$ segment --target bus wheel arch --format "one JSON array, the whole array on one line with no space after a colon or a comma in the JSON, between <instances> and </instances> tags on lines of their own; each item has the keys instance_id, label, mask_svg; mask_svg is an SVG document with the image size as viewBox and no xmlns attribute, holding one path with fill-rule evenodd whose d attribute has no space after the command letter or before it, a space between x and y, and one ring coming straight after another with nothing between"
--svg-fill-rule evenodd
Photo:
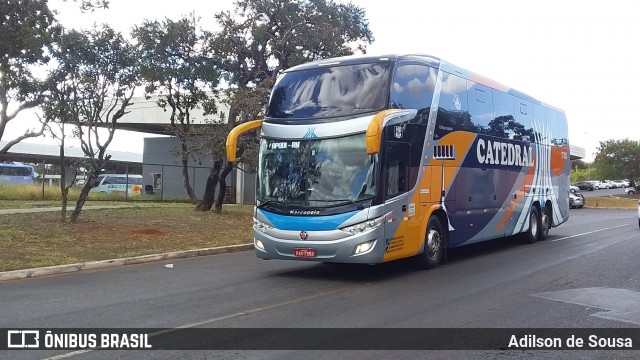
<instances>
[{"instance_id":1,"label":"bus wheel arch","mask_svg":"<svg viewBox=\"0 0 640 360\"><path fill-rule=\"evenodd\" d=\"M443 211L439 210L431 215L427 223L423 251L417 257L419 266L424 269L429 269L434 268L441 264L442 261L446 260L448 241L448 224L446 219L446 215Z\"/></svg>"}]
</instances>

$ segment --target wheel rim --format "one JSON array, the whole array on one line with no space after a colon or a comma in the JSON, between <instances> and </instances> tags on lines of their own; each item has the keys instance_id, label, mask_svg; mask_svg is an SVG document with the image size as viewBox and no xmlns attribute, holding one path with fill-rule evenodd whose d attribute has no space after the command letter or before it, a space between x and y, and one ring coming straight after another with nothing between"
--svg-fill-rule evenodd
<instances>
[{"instance_id":1,"label":"wheel rim","mask_svg":"<svg viewBox=\"0 0 640 360\"><path fill-rule=\"evenodd\" d=\"M437 230L433 229L432 228L429 232L427 239L427 248L428 256L431 258L435 257L438 252L439 252L441 244L442 238L441 240L441 235Z\"/></svg>"},{"instance_id":2,"label":"wheel rim","mask_svg":"<svg viewBox=\"0 0 640 360\"><path fill-rule=\"evenodd\" d=\"M538 228L538 219L536 215L532 212L530 216L530 229L531 235L535 238L537 238Z\"/></svg>"}]
</instances>

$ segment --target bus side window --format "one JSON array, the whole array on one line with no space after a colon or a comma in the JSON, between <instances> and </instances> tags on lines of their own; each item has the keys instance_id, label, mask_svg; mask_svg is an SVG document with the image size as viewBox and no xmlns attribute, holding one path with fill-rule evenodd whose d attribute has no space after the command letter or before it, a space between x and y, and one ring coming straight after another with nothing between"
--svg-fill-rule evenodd
<instances>
[{"instance_id":1,"label":"bus side window","mask_svg":"<svg viewBox=\"0 0 640 360\"><path fill-rule=\"evenodd\" d=\"M395 142L388 142L387 147L385 165L384 171L386 188L385 195L385 199L389 199L408 191L408 174L409 164L407 155L410 153L410 147L407 143Z\"/></svg>"},{"instance_id":2,"label":"bus side window","mask_svg":"<svg viewBox=\"0 0 640 360\"><path fill-rule=\"evenodd\" d=\"M437 76L436 69L424 65L414 64L402 64L397 67L394 76L391 88L389 108L396 109L415 109L418 111L415 122L427 124L429 114Z\"/></svg>"},{"instance_id":3,"label":"bus side window","mask_svg":"<svg viewBox=\"0 0 640 360\"><path fill-rule=\"evenodd\" d=\"M545 130L543 130L547 128L547 122L546 118L545 109L542 105L534 104L533 108L533 112L532 127L533 138L536 143L543 144L549 144L549 139L546 138Z\"/></svg>"},{"instance_id":4,"label":"bus side window","mask_svg":"<svg viewBox=\"0 0 640 360\"><path fill-rule=\"evenodd\" d=\"M467 90L469 102L469 111L473 128L477 133L487 135L494 135L502 129L502 124L497 124L493 118L493 108L492 93L490 88L484 85L468 81L467 84Z\"/></svg>"},{"instance_id":5,"label":"bus side window","mask_svg":"<svg viewBox=\"0 0 640 360\"><path fill-rule=\"evenodd\" d=\"M515 101L516 106L515 117L515 123L513 127L507 126L508 130L513 132L513 139L528 142L534 142L533 136L532 123L531 119L533 115L532 113L533 111L532 104L527 101L522 99L516 98Z\"/></svg>"},{"instance_id":6,"label":"bus side window","mask_svg":"<svg viewBox=\"0 0 640 360\"><path fill-rule=\"evenodd\" d=\"M434 139L438 139L453 131L466 131L475 132L475 130L470 122L466 84L466 79L444 72L439 100L438 110L434 135Z\"/></svg>"},{"instance_id":7,"label":"bus side window","mask_svg":"<svg viewBox=\"0 0 640 360\"><path fill-rule=\"evenodd\" d=\"M514 98L509 94L504 93L498 90L492 89L493 102L494 108L494 120L491 122L495 125L490 127L492 131L491 135L503 138L513 139L515 132L512 130L516 127L514 112Z\"/></svg>"}]
</instances>

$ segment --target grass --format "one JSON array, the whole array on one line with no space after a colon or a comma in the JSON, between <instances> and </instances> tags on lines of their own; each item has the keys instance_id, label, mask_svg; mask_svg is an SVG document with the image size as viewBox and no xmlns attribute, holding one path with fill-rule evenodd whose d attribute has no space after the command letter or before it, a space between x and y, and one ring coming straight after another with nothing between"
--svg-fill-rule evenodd
<instances>
[{"instance_id":1,"label":"grass","mask_svg":"<svg viewBox=\"0 0 640 360\"><path fill-rule=\"evenodd\" d=\"M158 206L115 209L93 210L83 211L78 224L60 224L58 212L26 214L0 215L0 271L57 265L118 258L159 253L248 243L252 242L252 206L225 205L222 214L216 214L212 212L196 212L190 204L174 204Z\"/></svg>"},{"instance_id":2,"label":"grass","mask_svg":"<svg viewBox=\"0 0 640 360\"><path fill-rule=\"evenodd\" d=\"M0 200L44 201L61 201L61 192L59 186L51 186L38 184L17 185L0 183ZM103 200L120 201L125 200L125 194L89 193L89 200ZM69 200L73 201L77 200L81 189L77 187L73 187L69 189ZM131 199L142 199L146 197L139 195L128 197Z\"/></svg>"},{"instance_id":3,"label":"grass","mask_svg":"<svg viewBox=\"0 0 640 360\"><path fill-rule=\"evenodd\" d=\"M640 195L618 195L620 196L598 197L590 197L586 198L585 207L590 208L605 208L628 209L637 209Z\"/></svg>"}]
</instances>

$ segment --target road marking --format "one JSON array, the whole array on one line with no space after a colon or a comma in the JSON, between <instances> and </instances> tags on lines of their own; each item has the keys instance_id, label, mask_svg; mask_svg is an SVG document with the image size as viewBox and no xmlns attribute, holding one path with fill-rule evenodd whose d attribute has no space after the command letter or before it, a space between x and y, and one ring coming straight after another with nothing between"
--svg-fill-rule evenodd
<instances>
[{"instance_id":1,"label":"road marking","mask_svg":"<svg viewBox=\"0 0 640 360\"><path fill-rule=\"evenodd\" d=\"M588 232L583 233L569 236L557 239L551 240L553 242L564 240L576 237L590 234L603 231L621 227L628 226L628 224L622 224L624 225L612 226L614 227L605 228Z\"/></svg>"},{"instance_id":2,"label":"road marking","mask_svg":"<svg viewBox=\"0 0 640 360\"><path fill-rule=\"evenodd\" d=\"M533 296L555 301L588 307L593 307L606 310L590 315L605 319L640 325L640 312L637 305L640 303L640 292L624 289L601 287L587 288L565 290L535 294Z\"/></svg>"},{"instance_id":3,"label":"road marking","mask_svg":"<svg viewBox=\"0 0 640 360\"><path fill-rule=\"evenodd\" d=\"M294 299L262 307L255 308L243 311L198 322L178 326L174 328L163 330L149 334L149 337L174 332L180 329L185 329L192 328L239 317L253 314L281 307L300 303L335 294L348 289L353 289L355 286L347 286L303 297ZM42 360L56 360L63 359L90 352L101 349L86 349L62 354L44 359Z\"/></svg>"}]
</instances>

